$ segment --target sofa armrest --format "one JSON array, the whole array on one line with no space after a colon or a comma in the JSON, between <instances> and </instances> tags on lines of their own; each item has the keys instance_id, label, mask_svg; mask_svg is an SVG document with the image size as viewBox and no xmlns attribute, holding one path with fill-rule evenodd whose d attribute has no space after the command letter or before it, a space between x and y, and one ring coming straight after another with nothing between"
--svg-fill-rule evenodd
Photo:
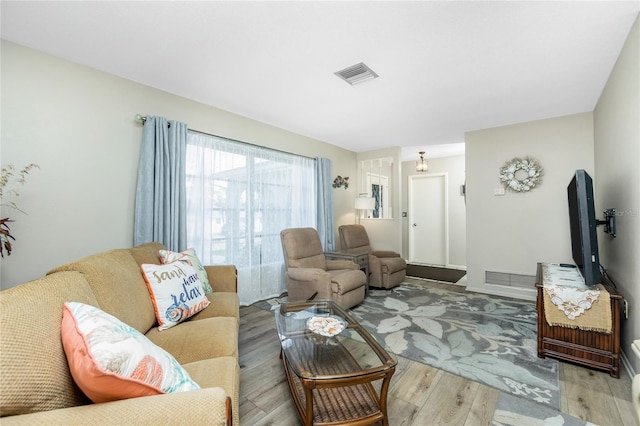
<instances>
[{"instance_id":1,"label":"sofa armrest","mask_svg":"<svg viewBox=\"0 0 640 426\"><path fill-rule=\"evenodd\" d=\"M231 425L231 407L230 400L222 388L215 387L186 392L181 392L129 399L104 403L84 405L29 414L1 417L2 426L46 424L83 425L145 424L152 425L175 425L184 424Z\"/></svg>"},{"instance_id":2,"label":"sofa armrest","mask_svg":"<svg viewBox=\"0 0 640 426\"><path fill-rule=\"evenodd\" d=\"M209 281L214 292L237 292L237 270L235 265L206 265L204 267L208 277Z\"/></svg>"},{"instance_id":3,"label":"sofa armrest","mask_svg":"<svg viewBox=\"0 0 640 426\"><path fill-rule=\"evenodd\" d=\"M349 260L335 259L326 261L327 270L342 270L346 269L349 270L356 270L360 267L355 263Z\"/></svg>"}]
</instances>

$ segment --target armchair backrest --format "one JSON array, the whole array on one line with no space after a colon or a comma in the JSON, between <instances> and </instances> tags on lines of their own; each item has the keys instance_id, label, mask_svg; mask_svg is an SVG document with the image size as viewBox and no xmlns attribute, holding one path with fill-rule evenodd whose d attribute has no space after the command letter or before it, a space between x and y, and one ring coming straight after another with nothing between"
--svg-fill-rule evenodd
<instances>
[{"instance_id":1,"label":"armchair backrest","mask_svg":"<svg viewBox=\"0 0 640 426\"><path fill-rule=\"evenodd\" d=\"M286 268L316 268L326 270L326 260L320 240L317 231L313 228L290 228L281 231L280 235Z\"/></svg>"},{"instance_id":2,"label":"armchair backrest","mask_svg":"<svg viewBox=\"0 0 640 426\"><path fill-rule=\"evenodd\" d=\"M366 230L363 225L356 224L351 225L343 225L339 227L339 233L342 250L352 253L367 253L372 251Z\"/></svg>"}]
</instances>

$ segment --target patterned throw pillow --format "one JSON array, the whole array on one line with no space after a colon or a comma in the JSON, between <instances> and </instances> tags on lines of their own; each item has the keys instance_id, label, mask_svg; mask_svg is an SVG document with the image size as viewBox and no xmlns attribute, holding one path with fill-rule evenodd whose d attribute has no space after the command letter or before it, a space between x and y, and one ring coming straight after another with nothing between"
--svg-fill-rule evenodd
<instances>
[{"instance_id":1,"label":"patterned throw pillow","mask_svg":"<svg viewBox=\"0 0 640 426\"><path fill-rule=\"evenodd\" d=\"M163 265L149 264L142 264L141 268L153 303L160 332L176 325L204 309L211 303L204 293L199 277L194 268L189 263L175 262Z\"/></svg>"},{"instance_id":2,"label":"patterned throw pillow","mask_svg":"<svg viewBox=\"0 0 640 426\"><path fill-rule=\"evenodd\" d=\"M160 258L163 264L171 263L177 261L187 263L194 267L200 278L205 294L208 294L212 292L212 288L209 282L207 273L199 258L198 258L194 249L190 248L182 252L175 252L167 250L160 250L159 252Z\"/></svg>"},{"instance_id":3,"label":"patterned throw pillow","mask_svg":"<svg viewBox=\"0 0 640 426\"><path fill-rule=\"evenodd\" d=\"M72 376L79 387L94 403L105 402L129 398L201 389L170 354L154 344L138 331L99 309L83 303L68 302L64 304L61 331L61 338Z\"/></svg>"}]
</instances>

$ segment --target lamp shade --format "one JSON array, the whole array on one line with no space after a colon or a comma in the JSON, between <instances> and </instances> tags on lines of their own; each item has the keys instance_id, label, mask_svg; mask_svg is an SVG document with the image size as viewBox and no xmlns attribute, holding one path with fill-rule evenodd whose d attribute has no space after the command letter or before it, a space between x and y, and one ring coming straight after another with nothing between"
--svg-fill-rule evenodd
<instances>
[{"instance_id":1,"label":"lamp shade","mask_svg":"<svg viewBox=\"0 0 640 426\"><path fill-rule=\"evenodd\" d=\"M355 199L355 209L360 210L369 210L374 209L375 205L375 200L371 197L366 197L360 196Z\"/></svg>"}]
</instances>

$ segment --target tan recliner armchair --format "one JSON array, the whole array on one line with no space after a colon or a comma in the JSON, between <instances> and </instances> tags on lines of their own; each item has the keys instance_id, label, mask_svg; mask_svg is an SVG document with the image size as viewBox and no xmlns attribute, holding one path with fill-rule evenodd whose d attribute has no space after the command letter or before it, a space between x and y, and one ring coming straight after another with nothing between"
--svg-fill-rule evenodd
<instances>
[{"instance_id":1,"label":"tan recliner armchair","mask_svg":"<svg viewBox=\"0 0 640 426\"><path fill-rule=\"evenodd\" d=\"M336 301L345 307L350 308L362 302L365 296L366 276L355 263L347 260L327 260L324 255L323 248L316 230L312 228L292 228L281 231L281 240L286 269L286 284L289 301L297 301L326 299Z\"/></svg>"},{"instance_id":2,"label":"tan recliner armchair","mask_svg":"<svg viewBox=\"0 0 640 426\"><path fill-rule=\"evenodd\" d=\"M406 274L406 262L399 254L392 251L376 251L371 248L370 243L366 229L361 225L356 224L352 225L343 225L339 227L339 232L342 250L352 253L369 253L369 286L389 289L397 286L404 281Z\"/></svg>"}]
</instances>

